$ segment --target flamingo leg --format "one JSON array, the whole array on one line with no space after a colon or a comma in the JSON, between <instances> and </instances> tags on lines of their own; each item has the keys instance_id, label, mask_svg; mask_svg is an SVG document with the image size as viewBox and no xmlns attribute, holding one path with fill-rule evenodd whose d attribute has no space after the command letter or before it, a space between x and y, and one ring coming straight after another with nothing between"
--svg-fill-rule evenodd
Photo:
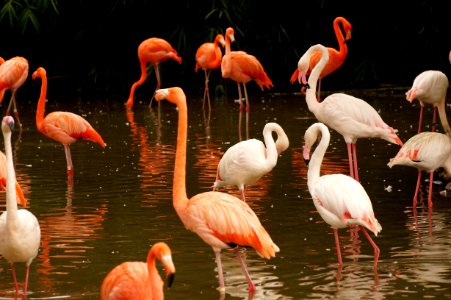
<instances>
[{"instance_id":1,"label":"flamingo leg","mask_svg":"<svg viewBox=\"0 0 451 300\"><path fill-rule=\"evenodd\" d=\"M359 182L358 166L357 159L356 143L353 143L352 146L353 164L354 168L354 172L355 180Z\"/></svg>"},{"instance_id":2,"label":"flamingo leg","mask_svg":"<svg viewBox=\"0 0 451 300\"><path fill-rule=\"evenodd\" d=\"M435 132L436 128L436 120L437 108L435 105L433 108L433 114L432 127L431 131L434 132Z\"/></svg>"},{"instance_id":3,"label":"flamingo leg","mask_svg":"<svg viewBox=\"0 0 451 300\"><path fill-rule=\"evenodd\" d=\"M321 102L321 98L320 94L321 88L321 79L319 79L318 82L317 98L317 101L320 102Z\"/></svg>"},{"instance_id":4,"label":"flamingo leg","mask_svg":"<svg viewBox=\"0 0 451 300\"><path fill-rule=\"evenodd\" d=\"M244 187L240 189L241 191L242 200L245 202L246 202L246 199L245 194L246 188Z\"/></svg>"},{"instance_id":5,"label":"flamingo leg","mask_svg":"<svg viewBox=\"0 0 451 300\"><path fill-rule=\"evenodd\" d=\"M209 92L209 78L211 70L204 70L205 74L205 88L203 102L203 106L204 108L206 97L208 100L209 109L211 109L210 99Z\"/></svg>"},{"instance_id":6,"label":"flamingo leg","mask_svg":"<svg viewBox=\"0 0 451 300\"><path fill-rule=\"evenodd\" d=\"M30 267L29 265L26 265L26 272L24 284L23 293L26 297L27 292L28 284L29 273Z\"/></svg>"},{"instance_id":7,"label":"flamingo leg","mask_svg":"<svg viewBox=\"0 0 451 300\"><path fill-rule=\"evenodd\" d=\"M19 289L16 275L15 268L13 263L11 263L11 268L14 282L16 294L20 293L19 292Z\"/></svg>"},{"instance_id":8,"label":"flamingo leg","mask_svg":"<svg viewBox=\"0 0 451 300\"><path fill-rule=\"evenodd\" d=\"M237 82L238 91L239 99L238 98L240 106L240 111L243 111L244 109L244 104L242 102L242 96L241 91L240 84L241 83Z\"/></svg>"},{"instance_id":9,"label":"flamingo leg","mask_svg":"<svg viewBox=\"0 0 451 300\"><path fill-rule=\"evenodd\" d=\"M423 110L424 108L421 104L420 106L419 122L418 131L418 133L420 133L422 128L423 114Z\"/></svg>"},{"instance_id":10,"label":"flamingo leg","mask_svg":"<svg viewBox=\"0 0 451 300\"><path fill-rule=\"evenodd\" d=\"M372 239L365 228L362 226L360 226L364 234L374 249L374 268L377 269L378 261L380 253L380 250L376 244Z\"/></svg>"},{"instance_id":11,"label":"flamingo leg","mask_svg":"<svg viewBox=\"0 0 451 300\"><path fill-rule=\"evenodd\" d=\"M64 145L66 159L67 165L67 176L72 176L74 171L73 170L73 165L71 157L70 146L66 144L67 145Z\"/></svg>"},{"instance_id":12,"label":"flamingo leg","mask_svg":"<svg viewBox=\"0 0 451 300\"><path fill-rule=\"evenodd\" d=\"M418 195L421 182L421 177L422 173L421 170L418 170L418 175L416 187L414 196L413 201L413 207L416 208L417 204L417 199Z\"/></svg>"},{"instance_id":13,"label":"flamingo leg","mask_svg":"<svg viewBox=\"0 0 451 300\"><path fill-rule=\"evenodd\" d=\"M347 144L348 158L349 163L350 177L355 178L354 175L353 161L352 156L352 151L351 144Z\"/></svg>"},{"instance_id":14,"label":"flamingo leg","mask_svg":"<svg viewBox=\"0 0 451 300\"><path fill-rule=\"evenodd\" d=\"M433 182L434 172L430 172L429 185L428 202L428 207L432 207L433 203L432 202L432 198Z\"/></svg>"},{"instance_id":15,"label":"flamingo leg","mask_svg":"<svg viewBox=\"0 0 451 300\"><path fill-rule=\"evenodd\" d=\"M243 83L245 97L246 105L246 112L249 112L250 107L249 104L248 96L246 87L246 83Z\"/></svg>"},{"instance_id":16,"label":"flamingo leg","mask_svg":"<svg viewBox=\"0 0 451 300\"><path fill-rule=\"evenodd\" d=\"M341 266L343 265L341 253L339 239L338 233L338 229L334 228L333 227L335 241L337 252L338 261L338 265Z\"/></svg>"},{"instance_id":17,"label":"flamingo leg","mask_svg":"<svg viewBox=\"0 0 451 300\"><path fill-rule=\"evenodd\" d=\"M245 262L240 252L240 250L237 246L237 248L235 248L235 252L239 261L244 274L248 283L249 292L251 292L255 291L255 286L253 282L247 269L246 263Z\"/></svg>"},{"instance_id":18,"label":"flamingo leg","mask_svg":"<svg viewBox=\"0 0 451 300\"><path fill-rule=\"evenodd\" d=\"M218 276L219 284L219 290L221 293L225 293L225 286L223 272L221 259L221 255L220 250L214 250L216 259Z\"/></svg>"},{"instance_id":19,"label":"flamingo leg","mask_svg":"<svg viewBox=\"0 0 451 300\"><path fill-rule=\"evenodd\" d=\"M13 111L15 116L17 120L17 122L19 126L19 128L22 128L22 125L20 121L19 116L17 109L15 97L15 91L13 91L8 106L7 110L6 115L10 115L10 112L11 106L14 106Z\"/></svg>"},{"instance_id":20,"label":"flamingo leg","mask_svg":"<svg viewBox=\"0 0 451 300\"><path fill-rule=\"evenodd\" d=\"M155 91L153 94L149 104L149 107L151 107L152 102L154 98L155 92L160 89L161 85L161 79L159 69L159 65L155 63L154 68L156 76L157 83ZM158 101L158 108L160 108L160 101Z\"/></svg>"}]
</instances>

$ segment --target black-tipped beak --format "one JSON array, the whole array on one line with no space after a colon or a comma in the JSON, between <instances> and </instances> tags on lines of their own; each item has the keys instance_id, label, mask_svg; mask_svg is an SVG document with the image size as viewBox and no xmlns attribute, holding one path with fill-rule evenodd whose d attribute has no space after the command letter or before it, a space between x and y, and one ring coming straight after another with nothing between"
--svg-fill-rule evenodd
<instances>
[{"instance_id":1,"label":"black-tipped beak","mask_svg":"<svg viewBox=\"0 0 451 300\"><path fill-rule=\"evenodd\" d=\"M174 280L175 274L176 273L170 273L167 277L167 286L170 287L171 287L172 284Z\"/></svg>"},{"instance_id":2,"label":"black-tipped beak","mask_svg":"<svg viewBox=\"0 0 451 300\"><path fill-rule=\"evenodd\" d=\"M308 83L304 84L301 84L301 86L307 88L305 89L310 89L310 87Z\"/></svg>"},{"instance_id":3,"label":"black-tipped beak","mask_svg":"<svg viewBox=\"0 0 451 300\"><path fill-rule=\"evenodd\" d=\"M305 164L308 166L309 164L310 159L304 159Z\"/></svg>"}]
</instances>

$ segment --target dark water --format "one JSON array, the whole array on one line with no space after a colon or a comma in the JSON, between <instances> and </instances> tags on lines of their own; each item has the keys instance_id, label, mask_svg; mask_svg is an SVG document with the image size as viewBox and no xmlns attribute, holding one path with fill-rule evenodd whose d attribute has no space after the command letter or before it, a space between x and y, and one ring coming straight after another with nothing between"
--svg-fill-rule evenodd
<instances>
[{"instance_id":1,"label":"dark water","mask_svg":"<svg viewBox=\"0 0 451 300\"><path fill-rule=\"evenodd\" d=\"M422 203L414 211L412 201L417 175L416 169L405 167L388 168L386 164L400 147L381 140L362 139L357 142L361 181L372 201L376 216L384 229L375 239L381 251L378 272L373 271L373 250L361 233L356 239L345 229L340 230L344 267L339 271L332 231L316 212L306 185L306 167L302 158L303 135L307 127L316 121L308 110L303 95L274 95L263 98L254 95L251 99L251 112L240 117L237 104L230 98L213 99L210 121L199 97L189 97L189 137L187 153L187 196L210 190L215 177L216 166L223 152L233 144L248 137L262 139L262 129L267 122L277 122L284 128L290 140L290 148L280 156L277 167L248 190L247 201L281 250L277 257L267 261L261 258L251 249L245 250L246 260L257 289L253 299L320 299L329 298L352 299L438 298L451 297L451 205L448 198L439 194L445 184L434 184L433 209ZM124 99L73 99L59 104L57 99L49 99L47 111L66 110L82 115L99 131L108 145L104 151L99 145L80 140L71 146L75 170L74 185L68 184L65 171L66 165L63 146L43 136L36 130L34 116L36 101L32 99L19 99L21 119L25 127L19 139L19 131L13 133L16 172L30 205L29 209L38 217L42 232L42 242L39 254L31 266L28 299L97 299L102 279L116 265L124 261L144 261L151 245L159 241L166 241L172 249L177 272L173 286L165 291L166 299L219 299L213 250L195 234L186 230L173 209L171 191L176 138L177 112L172 104L163 101L159 117L156 106L150 111L147 106L149 99L136 102L134 113L127 114L123 105ZM399 130L399 135L404 141L416 133L419 106L408 103L404 97L405 88L350 93L366 100L378 110L386 122ZM247 285L233 251L223 251L223 259L227 299L248 299ZM323 173L348 173L346 148L342 137L332 130L332 140L322 167ZM0 298L12 298L14 294L10 266L1 258L0 263ZM18 264L16 270L21 281L24 275L24 265ZM421 199L427 202L427 184L423 183ZM432 111L429 107L425 112L425 122L430 124ZM239 196L237 190L232 187L222 190ZM4 210L4 192L0 196L1 210Z\"/></svg>"}]
</instances>

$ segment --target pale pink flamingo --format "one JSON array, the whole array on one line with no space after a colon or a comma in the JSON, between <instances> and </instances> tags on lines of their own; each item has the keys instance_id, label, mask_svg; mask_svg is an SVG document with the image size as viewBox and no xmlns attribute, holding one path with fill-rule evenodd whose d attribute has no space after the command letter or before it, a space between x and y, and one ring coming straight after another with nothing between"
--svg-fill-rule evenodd
<instances>
[{"instance_id":1,"label":"pale pink flamingo","mask_svg":"<svg viewBox=\"0 0 451 300\"><path fill-rule=\"evenodd\" d=\"M181 64L182 58L178 54L176 50L172 47L170 43L163 39L154 37L145 40L139 45L138 50L138 58L140 63L141 75L138 81L134 82L131 88L130 92L129 97L125 104L127 109L131 109L133 106L135 89L144 83L147 77L147 65L148 63L152 64L155 72L157 83L156 90L160 89L161 85L161 80L159 68L159 65L166 60L171 59ZM153 97L153 95L149 105L150 107Z\"/></svg>"},{"instance_id":2,"label":"pale pink flamingo","mask_svg":"<svg viewBox=\"0 0 451 300\"><path fill-rule=\"evenodd\" d=\"M7 60L0 64L0 103L3 101L4 91L8 89L11 90L11 96L6 113L8 116L12 105L14 106L14 113L18 123L20 129L22 125L20 121L15 98L17 91L25 82L28 76L29 68L28 62L25 58L20 56L17 56Z\"/></svg>"},{"instance_id":3,"label":"pale pink flamingo","mask_svg":"<svg viewBox=\"0 0 451 300\"><path fill-rule=\"evenodd\" d=\"M88 140L97 143L105 149L106 145L99 133L91 126L89 122L79 115L69 112L56 111L48 114L44 117L45 111L47 88L47 79L46 70L40 66L32 75L33 79L41 78L42 82L40 95L37 106L36 117L36 124L39 131L45 136L63 144L65 152L67 165L67 175L72 178L74 171L70 149L70 145L79 139Z\"/></svg>"},{"instance_id":4,"label":"pale pink flamingo","mask_svg":"<svg viewBox=\"0 0 451 300\"><path fill-rule=\"evenodd\" d=\"M310 47L298 62L299 80L300 84L306 84L306 77L305 75L309 68L309 63L311 55L317 51L321 51L322 55L320 62L315 67L309 75L306 96L306 101L309 109L319 121L325 124L342 135L347 145L350 175L358 181L359 181L356 144L358 138L379 138L399 145L403 144L393 128L386 124L376 110L364 100L342 93L335 93L328 96L321 102L317 101L315 94L318 77L328 60L328 51L323 45L318 44Z\"/></svg>"},{"instance_id":5,"label":"pale pink flamingo","mask_svg":"<svg viewBox=\"0 0 451 300\"><path fill-rule=\"evenodd\" d=\"M315 206L318 212L325 222L331 226L334 232L335 241L337 250L338 264L342 266L342 260L339 242L338 229L350 226L359 226L374 249L374 266L375 270L377 267L380 250L367 232L365 228L371 231L377 236L382 228L375 216L370 199L362 185L357 181L349 176L342 174L332 174L320 176L322 162L330 141L330 132L326 125L322 123L315 123L306 130L304 137L305 142L303 152L304 159L308 162L308 188L313 200ZM311 157L309 156L313 145L315 145L319 137L321 138Z\"/></svg>"},{"instance_id":6,"label":"pale pink flamingo","mask_svg":"<svg viewBox=\"0 0 451 300\"><path fill-rule=\"evenodd\" d=\"M178 107L178 128L175 163L173 177L173 205L185 228L196 233L205 242L210 245L215 253L219 280L219 291L224 294L225 288L221 259L221 249L234 249L248 283L249 292L255 292L255 286L248 272L245 262L240 253L239 246L253 247L261 257L269 259L279 252L278 246L274 243L254 212L246 203L238 198L226 193L211 191L198 194L188 199L186 192L186 164L187 130L188 126L186 97L182 89L178 87L157 90L154 98L158 101L165 99Z\"/></svg>"},{"instance_id":7,"label":"pale pink flamingo","mask_svg":"<svg viewBox=\"0 0 451 300\"><path fill-rule=\"evenodd\" d=\"M430 173L429 183L428 206L432 208L432 195L434 171L441 167L445 169L446 174L449 178L451 175L451 141L448 135L436 132L422 132L413 136L403 145L394 158L391 158L387 165L391 168L396 165L401 165L414 167L418 169L418 177L413 202L413 207L417 207L417 199L418 193L421 183L421 174L423 170Z\"/></svg>"},{"instance_id":8,"label":"pale pink flamingo","mask_svg":"<svg viewBox=\"0 0 451 300\"><path fill-rule=\"evenodd\" d=\"M6 157L4 153L0 151L0 190L2 191L6 191L6 190L7 182L6 184L7 176L7 162ZM18 181L16 179L15 181L15 187L17 199L17 203L22 205L25 209L27 207L26 200L23 193L22 189Z\"/></svg>"},{"instance_id":9,"label":"pale pink flamingo","mask_svg":"<svg viewBox=\"0 0 451 300\"><path fill-rule=\"evenodd\" d=\"M221 44L224 48L225 42L224 38L222 34L217 34L215 38L214 42L207 42L203 44L197 49L195 59L196 59L195 72L196 72L201 68L204 72L205 78L205 82L203 102L203 106L204 106L206 98L208 98L208 103L210 108L209 84L208 84L211 71L217 69L221 67L222 57Z\"/></svg>"},{"instance_id":10,"label":"pale pink flamingo","mask_svg":"<svg viewBox=\"0 0 451 300\"><path fill-rule=\"evenodd\" d=\"M222 61L221 66L222 78L229 78L237 82L238 88L240 107L241 112L244 108L240 85L242 83L245 95L246 111L249 111L249 102L246 87L246 83L253 80L257 83L261 90L263 91L265 87L269 89L274 85L271 80L267 75L263 67L256 57L243 51L231 51L231 42L235 41L234 34L234 29L230 27L226 29L225 39L226 49Z\"/></svg>"},{"instance_id":11,"label":"pale pink flamingo","mask_svg":"<svg viewBox=\"0 0 451 300\"><path fill-rule=\"evenodd\" d=\"M320 100L321 84L322 79L326 76L340 68L344 62L347 56L348 52L346 41L351 39L352 25L343 17L336 17L333 22L333 27L339 46L339 51L331 47L327 47L329 55L329 60L322 71L319 77L318 82L318 86L317 97L318 101ZM313 68L314 68L321 58L321 52L315 52L310 59L310 66L308 71L306 75L309 75ZM293 83L298 79L299 73L297 68L292 75L290 82ZM344 36L340 26L343 27L343 31L345 32L346 36Z\"/></svg>"},{"instance_id":12,"label":"pale pink flamingo","mask_svg":"<svg viewBox=\"0 0 451 300\"><path fill-rule=\"evenodd\" d=\"M451 129L447 119L446 113L445 100L447 91L449 84L447 76L443 72L434 70L429 70L421 73L416 77L411 88L406 93L406 99L410 102L417 98L420 103L420 109L418 133L422 132L422 127L424 104L433 105L433 114L432 127L431 131L435 131L436 121L436 113L438 109L439 116L443 129L447 134L451 134Z\"/></svg>"},{"instance_id":13,"label":"pale pink flamingo","mask_svg":"<svg viewBox=\"0 0 451 300\"><path fill-rule=\"evenodd\" d=\"M226 185L236 185L240 191L243 200L245 201L245 192L247 187L255 183L263 176L268 173L276 166L279 155L289 147L289 141L287 136L282 127L276 123L270 122L265 125L263 131L263 135L265 143L257 139L249 139L235 144L229 148L223 155L218 165L216 179L213 186L214 190ZM277 139L275 142L272 134L274 131L277 135Z\"/></svg>"},{"instance_id":14,"label":"pale pink flamingo","mask_svg":"<svg viewBox=\"0 0 451 300\"><path fill-rule=\"evenodd\" d=\"M26 273L23 288L23 294L26 298L27 293L30 265L38 253L41 235L39 223L34 214L25 209L18 209L16 198L15 180L16 181L13 159L12 155L11 136L14 125L14 119L10 116L5 116L2 121L1 127L4 137L5 149L7 164L7 170L6 211L1 214L0 219L0 255L4 257L11 265L16 294L19 294L19 286L16 278L15 263L25 263L26 267Z\"/></svg>"},{"instance_id":15,"label":"pale pink flamingo","mask_svg":"<svg viewBox=\"0 0 451 300\"><path fill-rule=\"evenodd\" d=\"M173 281L175 273L175 267L172 260L172 254L171 250L167 244L163 242L159 242L152 246L148 253L146 262L132 261L134 262L125 262L115 267L107 274L102 283L100 295L102 300L123 300L127 299L152 300L160 300L164 299L164 283L156 267L157 260L163 265L166 275L168 287L170 287Z\"/></svg>"}]
</instances>

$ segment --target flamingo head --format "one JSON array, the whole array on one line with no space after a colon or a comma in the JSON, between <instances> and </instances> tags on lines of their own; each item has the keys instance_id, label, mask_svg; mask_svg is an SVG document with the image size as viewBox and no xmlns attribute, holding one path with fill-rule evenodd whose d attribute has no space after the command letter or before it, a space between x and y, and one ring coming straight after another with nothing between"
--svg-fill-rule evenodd
<instances>
[{"instance_id":1,"label":"flamingo head","mask_svg":"<svg viewBox=\"0 0 451 300\"><path fill-rule=\"evenodd\" d=\"M218 45L218 43L222 45L222 47L225 47L225 40L223 35L222 34L218 34L215 39L215 43L217 43Z\"/></svg>"},{"instance_id":2,"label":"flamingo head","mask_svg":"<svg viewBox=\"0 0 451 300\"><path fill-rule=\"evenodd\" d=\"M4 116L2 122L2 130L4 133L7 132L12 132L14 129L14 120L12 116Z\"/></svg>"},{"instance_id":3,"label":"flamingo head","mask_svg":"<svg viewBox=\"0 0 451 300\"><path fill-rule=\"evenodd\" d=\"M228 27L226 30L226 38L229 38L231 42L234 42L235 41L234 34L234 29L232 27Z\"/></svg>"},{"instance_id":4,"label":"flamingo head","mask_svg":"<svg viewBox=\"0 0 451 300\"><path fill-rule=\"evenodd\" d=\"M46 71L43 67L39 67L32 75L32 79L40 78L44 78L42 77L46 76Z\"/></svg>"}]
</instances>

